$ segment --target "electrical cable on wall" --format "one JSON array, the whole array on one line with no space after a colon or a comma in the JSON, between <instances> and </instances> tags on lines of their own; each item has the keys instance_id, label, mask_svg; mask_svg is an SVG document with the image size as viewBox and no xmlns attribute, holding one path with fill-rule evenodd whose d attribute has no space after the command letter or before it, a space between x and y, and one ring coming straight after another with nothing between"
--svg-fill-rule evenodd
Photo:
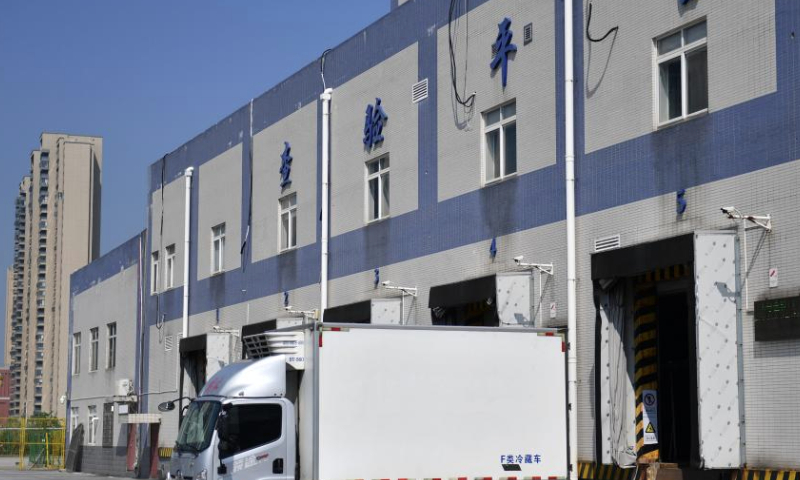
<instances>
[{"instance_id":1,"label":"electrical cable on wall","mask_svg":"<svg viewBox=\"0 0 800 480\"><path fill-rule=\"evenodd\" d=\"M240 249L241 263L242 272L246 270L245 251L248 245L250 230L251 231L253 199L253 150L254 146L253 137L253 101L252 97L249 103L249 129L248 168L249 174L248 209L247 226L243 242Z\"/></svg>"},{"instance_id":2,"label":"electrical cable on wall","mask_svg":"<svg viewBox=\"0 0 800 480\"><path fill-rule=\"evenodd\" d=\"M457 81L457 70L455 48L454 43L454 34L452 26L456 12L456 4L461 0L451 0L450 4L448 20L448 36L449 46L450 68L450 73L453 91L455 95L456 102L469 110L473 107L476 94L474 92L464 99L459 92ZM465 59L465 72L467 69L467 63L468 59ZM465 76L465 89L466 87L466 74Z\"/></svg>"},{"instance_id":3,"label":"electrical cable on wall","mask_svg":"<svg viewBox=\"0 0 800 480\"><path fill-rule=\"evenodd\" d=\"M159 245L158 254L160 258L163 245L164 208L164 204L166 172L166 161L167 155L164 155L161 160L161 186L160 184L161 195L159 235ZM158 290L158 284L150 286L156 295L156 317L157 321L156 326L159 332L159 342L163 342L163 321L159 327L158 320L161 316L160 309L160 296ZM156 278L152 279L157 282Z\"/></svg>"},{"instance_id":4,"label":"electrical cable on wall","mask_svg":"<svg viewBox=\"0 0 800 480\"><path fill-rule=\"evenodd\" d=\"M325 59L328 54L332 52L332 49L326 49L322 54L320 58L320 73L323 86L323 90L324 92L327 88L325 79L324 74L325 63Z\"/></svg>"},{"instance_id":5,"label":"electrical cable on wall","mask_svg":"<svg viewBox=\"0 0 800 480\"><path fill-rule=\"evenodd\" d=\"M586 28L586 35L587 39L591 42L598 43L604 41L607 37L613 33L618 31L620 27L616 26L608 30L603 36L599 38L595 38L591 36L590 29L592 14L593 6L590 0L588 7L588 12Z\"/></svg>"}]
</instances>

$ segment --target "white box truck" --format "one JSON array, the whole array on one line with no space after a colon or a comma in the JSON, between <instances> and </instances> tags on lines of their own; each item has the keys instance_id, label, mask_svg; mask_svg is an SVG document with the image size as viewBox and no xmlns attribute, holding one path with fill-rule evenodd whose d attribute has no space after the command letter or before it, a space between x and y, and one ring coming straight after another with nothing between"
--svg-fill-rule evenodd
<instances>
[{"instance_id":1,"label":"white box truck","mask_svg":"<svg viewBox=\"0 0 800 480\"><path fill-rule=\"evenodd\" d=\"M171 457L168 478L186 480L230 479L235 480L390 480L558 479L567 477L567 423L564 342L554 330L538 329L390 326L315 323L244 337L250 360L227 365L212 377L188 407ZM167 401L159 407L163 411L175 407Z\"/></svg>"}]
</instances>

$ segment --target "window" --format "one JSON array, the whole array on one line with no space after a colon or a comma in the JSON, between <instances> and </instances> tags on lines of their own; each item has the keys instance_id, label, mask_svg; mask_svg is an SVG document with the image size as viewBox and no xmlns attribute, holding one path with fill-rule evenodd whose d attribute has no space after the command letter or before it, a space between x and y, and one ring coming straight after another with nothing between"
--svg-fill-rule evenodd
<instances>
[{"instance_id":1,"label":"window","mask_svg":"<svg viewBox=\"0 0 800 480\"><path fill-rule=\"evenodd\" d=\"M97 441L97 431L99 419L97 415L97 410L96 406L88 406L88 420L87 425L88 429L87 442L90 445L95 445Z\"/></svg>"},{"instance_id":2,"label":"window","mask_svg":"<svg viewBox=\"0 0 800 480\"><path fill-rule=\"evenodd\" d=\"M78 426L79 422L79 407L71 407L70 412L70 431L71 433L75 431L75 430Z\"/></svg>"},{"instance_id":3,"label":"window","mask_svg":"<svg viewBox=\"0 0 800 480\"><path fill-rule=\"evenodd\" d=\"M516 103L512 102L487 112L483 114L484 172L485 183L497 181L517 172Z\"/></svg>"},{"instance_id":4,"label":"window","mask_svg":"<svg viewBox=\"0 0 800 480\"><path fill-rule=\"evenodd\" d=\"M165 289L171 289L174 285L174 270L176 253L175 252L175 243L166 247L165 269Z\"/></svg>"},{"instance_id":5,"label":"window","mask_svg":"<svg viewBox=\"0 0 800 480\"><path fill-rule=\"evenodd\" d=\"M390 212L390 205L389 158L386 156L367 163L367 220L372 221L387 217Z\"/></svg>"},{"instance_id":6,"label":"window","mask_svg":"<svg viewBox=\"0 0 800 480\"><path fill-rule=\"evenodd\" d=\"M116 340L117 328L115 321L114 323L107 324L107 349L106 368L111 369L115 368L116 362L116 354L117 338Z\"/></svg>"},{"instance_id":7,"label":"window","mask_svg":"<svg viewBox=\"0 0 800 480\"><path fill-rule=\"evenodd\" d=\"M701 22L655 40L656 53L657 99L658 124L660 125L705 111L708 107L708 72L706 43L707 39L707 22Z\"/></svg>"},{"instance_id":8,"label":"window","mask_svg":"<svg viewBox=\"0 0 800 480\"><path fill-rule=\"evenodd\" d=\"M212 228L212 250L211 273L218 273L223 271L224 267L224 257L225 235L225 224L223 223Z\"/></svg>"},{"instance_id":9,"label":"window","mask_svg":"<svg viewBox=\"0 0 800 480\"><path fill-rule=\"evenodd\" d=\"M280 199L280 223L279 227L280 235L280 249L281 251L296 247L297 243L296 233L297 219L297 215L296 194L293 193Z\"/></svg>"},{"instance_id":10,"label":"window","mask_svg":"<svg viewBox=\"0 0 800 480\"><path fill-rule=\"evenodd\" d=\"M153 252L151 255L151 293L158 293L159 277L159 252Z\"/></svg>"},{"instance_id":11,"label":"window","mask_svg":"<svg viewBox=\"0 0 800 480\"><path fill-rule=\"evenodd\" d=\"M73 345L72 372L74 376L80 373L81 342L81 333L73 333Z\"/></svg>"},{"instance_id":12,"label":"window","mask_svg":"<svg viewBox=\"0 0 800 480\"><path fill-rule=\"evenodd\" d=\"M235 405L228 409L225 419L225 430L227 441L224 449L220 446L220 458L226 458L240 452L273 442L281 438L282 430L282 410L280 404L247 404L243 405Z\"/></svg>"},{"instance_id":13,"label":"window","mask_svg":"<svg viewBox=\"0 0 800 480\"><path fill-rule=\"evenodd\" d=\"M102 435L103 433L102 443L103 447L113 447L113 424L114 414L113 403L105 403L103 406L103 426Z\"/></svg>"},{"instance_id":14,"label":"window","mask_svg":"<svg viewBox=\"0 0 800 480\"><path fill-rule=\"evenodd\" d=\"M90 346L91 352L90 363L90 367L89 371L96 371L98 367L99 343L99 328L92 328L90 331Z\"/></svg>"}]
</instances>

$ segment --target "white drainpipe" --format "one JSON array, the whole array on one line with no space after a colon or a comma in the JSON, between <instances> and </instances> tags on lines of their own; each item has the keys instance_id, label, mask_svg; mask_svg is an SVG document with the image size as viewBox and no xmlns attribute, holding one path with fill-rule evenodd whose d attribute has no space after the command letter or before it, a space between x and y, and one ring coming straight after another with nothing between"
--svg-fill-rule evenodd
<instances>
[{"instance_id":1,"label":"white drainpipe","mask_svg":"<svg viewBox=\"0 0 800 480\"><path fill-rule=\"evenodd\" d=\"M324 313L328 303L328 261L329 253L328 249L329 233L329 174L330 152L330 105L332 89L328 88L321 94L322 108L322 166L321 215L322 219L321 246L320 294L320 313L319 320L323 321Z\"/></svg>"},{"instance_id":2,"label":"white drainpipe","mask_svg":"<svg viewBox=\"0 0 800 480\"><path fill-rule=\"evenodd\" d=\"M182 326L182 338L187 338L189 329L189 270L190 246L191 242L190 233L191 203L191 193L192 185L193 167L188 167L185 171L185 234L183 280L183 303Z\"/></svg>"},{"instance_id":3,"label":"white drainpipe","mask_svg":"<svg viewBox=\"0 0 800 480\"><path fill-rule=\"evenodd\" d=\"M576 273L575 206L575 179L574 162L575 158L574 131L574 103L573 26L573 0L565 0L564 5L565 104L565 157L566 179L566 216L567 238L567 295L568 329L567 333L568 355L568 420L569 476L570 480L578 480L577 463L578 459L577 422L577 354Z\"/></svg>"}]
</instances>

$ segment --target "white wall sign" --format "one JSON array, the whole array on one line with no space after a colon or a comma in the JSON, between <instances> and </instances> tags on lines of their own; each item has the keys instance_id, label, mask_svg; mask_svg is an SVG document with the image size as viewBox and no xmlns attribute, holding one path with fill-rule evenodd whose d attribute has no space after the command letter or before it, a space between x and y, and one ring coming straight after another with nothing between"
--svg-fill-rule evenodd
<instances>
[{"instance_id":1,"label":"white wall sign","mask_svg":"<svg viewBox=\"0 0 800 480\"><path fill-rule=\"evenodd\" d=\"M647 445L658 444L657 407L657 390L643 390L643 401L644 407L643 412L644 444Z\"/></svg>"},{"instance_id":2,"label":"white wall sign","mask_svg":"<svg viewBox=\"0 0 800 480\"><path fill-rule=\"evenodd\" d=\"M550 317L551 319L555 319L557 315L557 306L556 302L552 302L550 305Z\"/></svg>"},{"instance_id":3,"label":"white wall sign","mask_svg":"<svg viewBox=\"0 0 800 480\"><path fill-rule=\"evenodd\" d=\"M777 267L772 267L770 268L769 269L769 288L774 288L778 287L778 271Z\"/></svg>"}]
</instances>

